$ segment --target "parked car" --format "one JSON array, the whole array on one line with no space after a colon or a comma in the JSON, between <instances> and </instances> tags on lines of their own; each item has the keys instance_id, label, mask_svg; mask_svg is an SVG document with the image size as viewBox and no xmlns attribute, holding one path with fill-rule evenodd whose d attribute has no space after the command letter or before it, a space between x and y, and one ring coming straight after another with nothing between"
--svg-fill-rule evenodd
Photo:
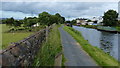
<instances>
[{"instance_id":1,"label":"parked car","mask_svg":"<svg viewBox=\"0 0 120 68\"><path fill-rule=\"evenodd\" d=\"M75 25L79 26L82 24L78 23Z\"/></svg>"}]
</instances>

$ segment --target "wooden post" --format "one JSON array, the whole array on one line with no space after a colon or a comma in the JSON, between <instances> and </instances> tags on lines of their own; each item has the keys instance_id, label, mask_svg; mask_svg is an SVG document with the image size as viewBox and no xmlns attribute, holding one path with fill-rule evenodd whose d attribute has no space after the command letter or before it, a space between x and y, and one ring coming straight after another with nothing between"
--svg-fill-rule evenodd
<instances>
[{"instance_id":1,"label":"wooden post","mask_svg":"<svg viewBox=\"0 0 120 68\"><path fill-rule=\"evenodd\" d=\"M63 52L59 53L55 56L55 63L54 64L55 68L58 68L57 66L61 66L62 64L62 53ZM60 68L62 67L59 67Z\"/></svg>"},{"instance_id":2,"label":"wooden post","mask_svg":"<svg viewBox=\"0 0 120 68\"><path fill-rule=\"evenodd\" d=\"M46 26L46 43L48 39L47 40L48 36L48 26Z\"/></svg>"}]
</instances>

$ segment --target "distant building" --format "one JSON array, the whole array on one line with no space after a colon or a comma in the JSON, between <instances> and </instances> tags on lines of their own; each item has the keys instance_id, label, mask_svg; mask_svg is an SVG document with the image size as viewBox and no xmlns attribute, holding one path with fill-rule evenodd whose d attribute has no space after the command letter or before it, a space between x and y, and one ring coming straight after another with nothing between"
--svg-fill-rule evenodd
<instances>
[{"instance_id":1,"label":"distant building","mask_svg":"<svg viewBox=\"0 0 120 68\"><path fill-rule=\"evenodd\" d=\"M93 22L88 22L88 25L93 25L95 23Z\"/></svg>"},{"instance_id":2,"label":"distant building","mask_svg":"<svg viewBox=\"0 0 120 68\"><path fill-rule=\"evenodd\" d=\"M84 19L80 18L81 19L77 18L79 19L76 19L76 23L79 25L86 25L87 24L86 19Z\"/></svg>"},{"instance_id":3,"label":"distant building","mask_svg":"<svg viewBox=\"0 0 120 68\"><path fill-rule=\"evenodd\" d=\"M40 25L37 23L38 24L34 24L33 27L36 27Z\"/></svg>"},{"instance_id":4,"label":"distant building","mask_svg":"<svg viewBox=\"0 0 120 68\"><path fill-rule=\"evenodd\" d=\"M118 14L118 20L120 20L120 0L118 3L118 12L119 16Z\"/></svg>"},{"instance_id":5,"label":"distant building","mask_svg":"<svg viewBox=\"0 0 120 68\"><path fill-rule=\"evenodd\" d=\"M98 17L92 17L94 18L90 20L93 22L93 25L102 25L102 23L101 23L103 20L102 16Z\"/></svg>"},{"instance_id":6,"label":"distant building","mask_svg":"<svg viewBox=\"0 0 120 68\"><path fill-rule=\"evenodd\" d=\"M103 18L102 17L102 16L98 17L94 17L91 19L78 18L76 20L76 24L79 25L102 25ZM89 20L91 21L88 21Z\"/></svg>"}]
</instances>

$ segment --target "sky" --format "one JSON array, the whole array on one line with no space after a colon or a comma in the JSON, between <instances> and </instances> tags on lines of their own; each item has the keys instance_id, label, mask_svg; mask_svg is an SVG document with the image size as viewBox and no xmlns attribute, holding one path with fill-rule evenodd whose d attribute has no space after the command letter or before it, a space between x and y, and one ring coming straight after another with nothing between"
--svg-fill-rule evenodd
<instances>
[{"instance_id":1,"label":"sky","mask_svg":"<svg viewBox=\"0 0 120 68\"><path fill-rule=\"evenodd\" d=\"M67 19L83 18L90 18L98 16L103 16L104 12L105 12L110 9L116 10L118 13L118 2L4 2L0 3L1 6L2 4L2 8L0 8L0 16L2 16L2 18L8 18L12 17L16 19L23 19L25 17L38 16L38 14L43 12L44 11L45 11L51 14L59 13Z\"/></svg>"}]
</instances>

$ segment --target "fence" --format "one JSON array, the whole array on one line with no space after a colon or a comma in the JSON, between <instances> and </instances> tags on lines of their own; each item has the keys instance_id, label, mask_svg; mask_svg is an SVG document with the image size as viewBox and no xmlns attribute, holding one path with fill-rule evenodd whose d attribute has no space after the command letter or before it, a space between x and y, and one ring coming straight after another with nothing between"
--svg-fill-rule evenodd
<instances>
[{"instance_id":1,"label":"fence","mask_svg":"<svg viewBox=\"0 0 120 68\"><path fill-rule=\"evenodd\" d=\"M13 43L6 49L1 51L3 52L0 53L0 66L31 66L34 58L35 58L35 56L38 51L41 47L42 42L45 41L50 29L53 27L49 27L45 29L39 31L33 35L32 35L25 39L20 41L21 42Z\"/></svg>"}]
</instances>

